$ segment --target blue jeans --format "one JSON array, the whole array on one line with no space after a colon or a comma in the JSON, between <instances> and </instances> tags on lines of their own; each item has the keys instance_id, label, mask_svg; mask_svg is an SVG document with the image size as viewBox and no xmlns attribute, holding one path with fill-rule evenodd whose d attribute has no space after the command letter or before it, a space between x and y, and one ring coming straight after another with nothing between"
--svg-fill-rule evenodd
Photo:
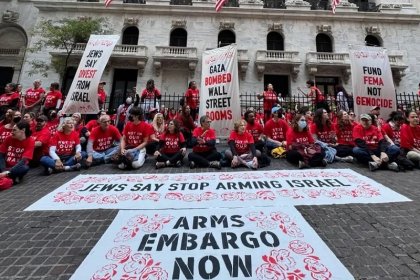
<instances>
[{"instance_id":1,"label":"blue jeans","mask_svg":"<svg viewBox=\"0 0 420 280\"><path fill-rule=\"evenodd\" d=\"M361 148L357 146L353 148L353 153L356 158L359 162L367 164L368 162L372 161L372 159L368 149ZM398 146L394 145L389 145L384 152L386 153L389 158L389 162L391 162L395 161L400 153L400 149ZM373 154L379 157L381 152L378 145L377 149L371 150Z\"/></svg>"},{"instance_id":2,"label":"blue jeans","mask_svg":"<svg viewBox=\"0 0 420 280\"><path fill-rule=\"evenodd\" d=\"M98 152L94 151L92 155L93 161L92 163L94 164L109 163L113 155L117 152L119 147L117 146L113 147L101 152Z\"/></svg>"},{"instance_id":3,"label":"blue jeans","mask_svg":"<svg viewBox=\"0 0 420 280\"><path fill-rule=\"evenodd\" d=\"M49 156L44 156L40 159L40 163L43 167L48 168L52 168L54 171L55 169L55 160ZM62 161L64 166L72 166L76 164L77 162L73 154L70 156L60 156L60 160ZM82 159L85 159L87 156L86 152L82 151L81 153L82 157Z\"/></svg>"}]
</instances>

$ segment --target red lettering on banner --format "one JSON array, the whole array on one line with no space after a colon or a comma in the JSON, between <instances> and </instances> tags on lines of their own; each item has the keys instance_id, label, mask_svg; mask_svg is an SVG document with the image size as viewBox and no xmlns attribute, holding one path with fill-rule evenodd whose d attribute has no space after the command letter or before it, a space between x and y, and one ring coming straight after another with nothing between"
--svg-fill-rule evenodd
<instances>
[{"instance_id":1,"label":"red lettering on banner","mask_svg":"<svg viewBox=\"0 0 420 280\"><path fill-rule=\"evenodd\" d=\"M356 103L357 105L370 106L378 106L382 108L393 108L393 100L389 99L385 99L370 97L357 97L356 99Z\"/></svg>"},{"instance_id":2,"label":"red lettering on banner","mask_svg":"<svg viewBox=\"0 0 420 280\"><path fill-rule=\"evenodd\" d=\"M228 109L230 110L214 111L206 112L206 114L210 119L215 120L231 120L232 118L232 110Z\"/></svg>"},{"instance_id":3,"label":"red lettering on banner","mask_svg":"<svg viewBox=\"0 0 420 280\"><path fill-rule=\"evenodd\" d=\"M80 72L78 78L88 78L90 79L94 77L97 71L98 70L80 70Z\"/></svg>"},{"instance_id":4,"label":"red lettering on banner","mask_svg":"<svg viewBox=\"0 0 420 280\"><path fill-rule=\"evenodd\" d=\"M383 81L381 77L364 76L363 75L363 80L364 84L373 85L383 86L384 85Z\"/></svg>"},{"instance_id":5,"label":"red lettering on banner","mask_svg":"<svg viewBox=\"0 0 420 280\"><path fill-rule=\"evenodd\" d=\"M231 73L225 73L227 74L222 74L209 77L205 77L205 86L219 84L223 83L227 83L231 82L232 78Z\"/></svg>"}]
</instances>

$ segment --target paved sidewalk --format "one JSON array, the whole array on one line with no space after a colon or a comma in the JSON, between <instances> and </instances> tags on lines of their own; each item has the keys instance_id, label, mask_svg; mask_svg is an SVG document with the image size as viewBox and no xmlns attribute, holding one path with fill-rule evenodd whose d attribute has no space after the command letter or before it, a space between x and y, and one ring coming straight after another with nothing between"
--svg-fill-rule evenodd
<instances>
[{"instance_id":1,"label":"paved sidewalk","mask_svg":"<svg viewBox=\"0 0 420 280\"><path fill-rule=\"evenodd\" d=\"M359 173L371 178L413 200L414 202L378 204L360 204L317 206L302 206L296 207L315 230L353 275L357 279L420 279L420 170L396 173L391 171L380 171L370 172L366 167L351 164L335 163L327 168L350 168ZM117 210L44 211L22 212L25 208L37 200L76 176L78 172L72 172L42 176L42 168L31 170L20 185L0 193L0 279L68 279L94 246L115 217ZM191 170L187 167L155 170L149 158L144 167L136 172L147 173L216 172L212 169L199 169ZM83 170L81 174L100 174L135 173L132 171L121 171L109 165ZM283 160L275 160L267 170L295 168Z\"/></svg>"}]
</instances>

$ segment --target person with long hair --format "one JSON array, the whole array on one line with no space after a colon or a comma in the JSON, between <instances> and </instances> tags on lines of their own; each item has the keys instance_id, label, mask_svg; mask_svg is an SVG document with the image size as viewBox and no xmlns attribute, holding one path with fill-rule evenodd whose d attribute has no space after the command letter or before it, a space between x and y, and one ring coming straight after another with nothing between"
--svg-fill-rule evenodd
<instances>
[{"instance_id":1,"label":"person with long hair","mask_svg":"<svg viewBox=\"0 0 420 280\"><path fill-rule=\"evenodd\" d=\"M259 99L263 99L264 120L264 124L265 123L271 118L271 110L275 105L279 103L278 96L278 95L274 90L273 86L270 82L268 85L267 83L266 89L261 93L257 94L257 98Z\"/></svg>"},{"instance_id":2,"label":"person with long hair","mask_svg":"<svg viewBox=\"0 0 420 280\"><path fill-rule=\"evenodd\" d=\"M161 135L165 132L165 125L164 118L162 113L156 113L151 124L151 126L153 130L153 134L150 136L148 144L146 146L146 153L149 155L153 155L158 148Z\"/></svg>"},{"instance_id":3,"label":"person with long hair","mask_svg":"<svg viewBox=\"0 0 420 280\"><path fill-rule=\"evenodd\" d=\"M337 137L337 145L333 148L335 148L337 152L336 159L341 157L341 161L348 162L353 162L352 150L354 149L353 131L354 126L358 124L351 121L349 114L346 111L342 110L337 113L337 122L333 125L335 133Z\"/></svg>"},{"instance_id":4,"label":"person with long hair","mask_svg":"<svg viewBox=\"0 0 420 280\"><path fill-rule=\"evenodd\" d=\"M199 102L199 90L195 81L190 81L188 87L187 92L186 90L185 97L186 105L190 106L191 111L191 115L194 121L196 121L198 114L199 106L198 108Z\"/></svg>"},{"instance_id":5,"label":"person with long hair","mask_svg":"<svg viewBox=\"0 0 420 280\"><path fill-rule=\"evenodd\" d=\"M389 116L389 118L386 123L381 126L381 131L382 129L383 134L388 136L390 144L394 144L398 146L400 145L400 132L401 126L405 123L406 119L404 113L399 111L393 111Z\"/></svg>"},{"instance_id":6,"label":"person with long hair","mask_svg":"<svg viewBox=\"0 0 420 280\"><path fill-rule=\"evenodd\" d=\"M36 113L30 112L23 114L23 120L27 121L29 124L32 132L35 128L36 125L35 116L36 118L35 114Z\"/></svg>"},{"instance_id":7,"label":"person with long hair","mask_svg":"<svg viewBox=\"0 0 420 280\"><path fill-rule=\"evenodd\" d=\"M323 150L318 151L314 153L309 157L305 158L301 151L305 151L311 147L315 142L309 129L305 115L300 114L296 114L293 119L291 127L288 131L286 137L287 146L286 157L287 161L288 161L294 165L296 165L300 168L322 166L328 165L324 159L325 153Z\"/></svg>"},{"instance_id":8,"label":"person with long hair","mask_svg":"<svg viewBox=\"0 0 420 280\"><path fill-rule=\"evenodd\" d=\"M0 144L2 144L5 140L6 138L12 134L13 128L16 124L20 122L22 118L21 116L21 112L17 110L18 111L14 111L11 109L10 108L7 112L7 114L11 116L10 121L10 122L0 127Z\"/></svg>"},{"instance_id":9,"label":"person with long hair","mask_svg":"<svg viewBox=\"0 0 420 280\"><path fill-rule=\"evenodd\" d=\"M264 129L264 134L266 138L266 142L267 152L270 153L274 149L278 147L286 147L286 137L287 131L289 127L285 120L282 119L283 111L280 107L276 106L271 109L272 114L272 118L265 124Z\"/></svg>"},{"instance_id":10,"label":"person with long hair","mask_svg":"<svg viewBox=\"0 0 420 280\"><path fill-rule=\"evenodd\" d=\"M342 85L337 85L336 88L336 99L337 109L338 111L342 110L348 112L349 112L350 109L349 104L349 100L350 96Z\"/></svg>"},{"instance_id":11,"label":"person with long hair","mask_svg":"<svg viewBox=\"0 0 420 280\"><path fill-rule=\"evenodd\" d=\"M43 156L40 160L41 165L45 168L45 175L49 175L55 172L70 171L74 170L76 171L80 170L82 160L86 157L86 153L82 152L79 135L74 129L74 120L70 117L66 117L60 125L57 131L50 141L49 148L49 156Z\"/></svg>"},{"instance_id":12,"label":"person with long hair","mask_svg":"<svg viewBox=\"0 0 420 280\"><path fill-rule=\"evenodd\" d=\"M179 167L182 166L182 161L186 154L186 145L185 140L183 135L180 131L178 122L175 120L171 120L168 124L167 128L161 136L160 135L158 148L153 155L156 157L156 169L171 166Z\"/></svg>"},{"instance_id":13,"label":"person with long hair","mask_svg":"<svg viewBox=\"0 0 420 280\"><path fill-rule=\"evenodd\" d=\"M210 167L220 169L221 167L220 161L222 156L216 149L216 135L215 130L211 128L211 121L209 117L205 115L200 117L200 126L194 129L191 142L192 148L192 152L188 154L189 165L191 169L198 167Z\"/></svg>"},{"instance_id":14,"label":"person with long hair","mask_svg":"<svg viewBox=\"0 0 420 280\"><path fill-rule=\"evenodd\" d=\"M30 125L25 121L20 121L14 125L12 134L6 138L4 142L0 146L0 177L8 177L12 179L15 184L20 182L25 174L29 171L28 162L32 159L35 145L34 140L30 137L31 135Z\"/></svg>"},{"instance_id":15,"label":"person with long hair","mask_svg":"<svg viewBox=\"0 0 420 280\"><path fill-rule=\"evenodd\" d=\"M234 168L241 166L247 167L251 169L258 169L258 160L261 156L261 151L256 150L253 137L250 133L246 131L246 122L243 120L239 120L234 123L234 129L230 134L228 142L230 149L225 151L225 156L227 160L231 162L231 167Z\"/></svg>"},{"instance_id":16,"label":"person with long hair","mask_svg":"<svg viewBox=\"0 0 420 280\"><path fill-rule=\"evenodd\" d=\"M195 124L193 119L190 113L191 111L189 106L188 105L184 105L181 112L176 118L176 119L180 126L180 130L183 134L187 144L187 147L191 147L191 142L192 132L195 128Z\"/></svg>"},{"instance_id":17,"label":"person with long hair","mask_svg":"<svg viewBox=\"0 0 420 280\"><path fill-rule=\"evenodd\" d=\"M149 117L148 112L149 112L151 108L159 108L159 101L162 97L160 92L155 86L154 81L153 79L149 79L146 84L146 87L142 92L140 96L140 101L142 104L142 108L145 113L145 120L149 120Z\"/></svg>"},{"instance_id":18,"label":"person with long hair","mask_svg":"<svg viewBox=\"0 0 420 280\"><path fill-rule=\"evenodd\" d=\"M247 123L246 127L246 131L250 133L253 136L256 149L260 151L261 153L265 152L265 140L266 138L264 134L264 127L257 121L256 120L255 116L256 112L254 110L248 109L244 114L244 119Z\"/></svg>"},{"instance_id":19,"label":"person with long hair","mask_svg":"<svg viewBox=\"0 0 420 280\"><path fill-rule=\"evenodd\" d=\"M5 92L1 95L0 96L0 117L4 116L4 113L9 109L17 110L18 108L19 103L20 99L20 95L17 91L17 84L11 83L7 83L4 89Z\"/></svg>"},{"instance_id":20,"label":"person with long hair","mask_svg":"<svg viewBox=\"0 0 420 280\"><path fill-rule=\"evenodd\" d=\"M402 125L401 129L400 138L401 142L400 142L403 152L406 156L408 160L412 161L420 169L420 133L419 118L418 114L414 111L410 111L407 118L409 123Z\"/></svg>"}]
</instances>

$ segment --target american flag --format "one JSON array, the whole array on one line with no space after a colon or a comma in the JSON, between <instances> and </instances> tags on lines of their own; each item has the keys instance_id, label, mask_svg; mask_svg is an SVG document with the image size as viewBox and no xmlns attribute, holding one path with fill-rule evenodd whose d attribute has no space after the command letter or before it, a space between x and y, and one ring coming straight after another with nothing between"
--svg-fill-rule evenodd
<instances>
[{"instance_id":1,"label":"american flag","mask_svg":"<svg viewBox=\"0 0 420 280\"><path fill-rule=\"evenodd\" d=\"M105 0L105 7L107 7L111 4L112 0Z\"/></svg>"},{"instance_id":2,"label":"american flag","mask_svg":"<svg viewBox=\"0 0 420 280\"><path fill-rule=\"evenodd\" d=\"M227 0L216 0L216 4L215 8L216 12L219 12L222 8L224 4Z\"/></svg>"},{"instance_id":3,"label":"american flag","mask_svg":"<svg viewBox=\"0 0 420 280\"><path fill-rule=\"evenodd\" d=\"M336 7L338 6L341 1L342 0L332 0L332 11L334 15L335 13Z\"/></svg>"}]
</instances>

